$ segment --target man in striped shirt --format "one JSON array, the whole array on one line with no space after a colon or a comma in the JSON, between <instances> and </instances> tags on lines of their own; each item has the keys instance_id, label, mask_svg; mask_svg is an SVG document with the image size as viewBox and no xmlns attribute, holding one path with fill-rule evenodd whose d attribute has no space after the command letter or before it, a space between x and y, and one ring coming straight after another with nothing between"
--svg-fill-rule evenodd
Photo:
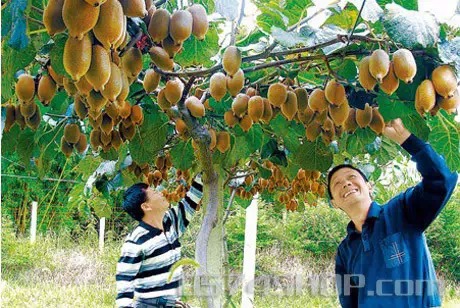
<instances>
[{"instance_id":1,"label":"man in striped shirt","mask_svg":"<svg viewBox=\"0 0 460 308\"><path fill-rule=\"evenodd\" d=\"M171 268L181 257L181 246L178 239L184 232L201 201L203 188L201 175L197 175L193 181L190 189L177 206L170 208L170 204L165 198L162 193L151 188L147 184L139 183L130 187L124 194L123 209L140 224L128 235L123 245L121 256L118 262L116 275L117 289L116 303L118 307L175 307L176 299L180 298L182 279L182 267L175 269L172 279L168 281L169 272Z\"/></svg>"}]
</instances>

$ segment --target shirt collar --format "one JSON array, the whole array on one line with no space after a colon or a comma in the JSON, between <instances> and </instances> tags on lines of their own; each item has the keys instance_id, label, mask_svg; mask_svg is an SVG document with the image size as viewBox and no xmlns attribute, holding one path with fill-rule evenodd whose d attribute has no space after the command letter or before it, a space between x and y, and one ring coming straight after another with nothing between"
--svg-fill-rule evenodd
<instances>
[{"instance_id":1,"label":"shirt collar","mask_svg":"<svg viewBox=\"0 0 460 308\"><path fill-rule=\"evenodd\" d=\"M382 209L382 208L379 204L374 201L373 200L368 211L367 217L365 223L367 222L374 221L374 220L379 218L380 213ZM350 236L351 233L358 233L353 222L354 221L350 221L347 226L347 232Z\"/></svg>"}]
</instances>

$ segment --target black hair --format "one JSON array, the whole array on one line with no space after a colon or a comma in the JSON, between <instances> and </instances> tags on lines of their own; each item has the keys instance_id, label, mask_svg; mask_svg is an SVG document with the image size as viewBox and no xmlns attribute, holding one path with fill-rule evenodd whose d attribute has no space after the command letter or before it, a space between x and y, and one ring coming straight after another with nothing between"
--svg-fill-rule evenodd
<instances>
[{"instance_id":1,"label":"black hair","mask_svg":"<svg viewBox=\"0 0 460 308\"><path fill-rule=\"evenodd\" d=\"M147 196L146 192L148 185L144 183L137 183L128 188L124 194L124 198L122 208L133 218L138 221L142 220L144 215L144 211L142 210L141 205L147 200Z\"/></svg>"},{"instance_id":2,"label":"black hair","mask_svg":"<svg viewBox=\"0 0 460 308\"><path fill-rule=\"evenodd\" d=\"M358 172L367 183L368 181L368 179L364 173L359 169L349 164L343 164L335 166L333 169L330 170L328 174L327 185L328 194L330 199L333 199L332 194L330 188L330 182L334 173L341 169L346 168L352 169Z\"/></svg>"}]
</instances>

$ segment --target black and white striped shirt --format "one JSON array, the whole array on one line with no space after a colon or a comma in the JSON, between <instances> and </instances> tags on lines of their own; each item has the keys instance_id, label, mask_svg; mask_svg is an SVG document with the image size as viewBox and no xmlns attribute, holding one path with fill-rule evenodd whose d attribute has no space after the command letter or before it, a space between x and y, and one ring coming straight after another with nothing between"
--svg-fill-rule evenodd
<instances>
[{"instance_id":1,"label":"black and white striped shirt","mask_svg":"<svg viewBox=\"0 0 460 308\"><path fill-rule=\"evenodd\" d=\"M189 222L202 198L203 184L199 175L194 180L190 189L177 206L173 207L166 213L163 221L164 231L158 229L141 221L137 227L128 235L122 247L121 257L118 262L116 275L117 291L116 306L121 307L132 307L134 303L134 297L147 299L159 297L178 298L181 292L182 268L180 267L175 270L172 279L168 282L169 271L173 264L181 258L181 246L178 239L184 233Z\"/></svg>"}]
</instances>

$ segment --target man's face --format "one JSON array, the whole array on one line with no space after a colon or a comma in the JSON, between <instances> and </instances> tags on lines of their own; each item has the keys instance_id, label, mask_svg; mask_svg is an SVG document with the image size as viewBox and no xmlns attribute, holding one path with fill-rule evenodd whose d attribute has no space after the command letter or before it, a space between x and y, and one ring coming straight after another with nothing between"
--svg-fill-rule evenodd
<instances>
[{"instance_id":1,"label":"man's face","mask_svg":"<svg viewBox=\"0 0 460 308\"><path fill-rule=\"evenodd\" d=\"M370 184L366 182L359 172L350 168L342 168L335 172L332 177L330 183L330 189L332 196L332 202L334 206L344 209L349 208L355 204L366 203L366 204L371 202L370 193Z\"/></svg>"},{"instance_id":2,"label":"man's face","mask_svg":"<svg viewBox=\"0 0 460 308\"><path fill-rule=\"evenodd\" d=\"M169 207L169 203L161 192L155 190L149 187L146 191L147 199L145 203L144 213L145 211L151 210L156 212L160 210L161 211L166 211Z\"/></svg>"}]
</instances>

